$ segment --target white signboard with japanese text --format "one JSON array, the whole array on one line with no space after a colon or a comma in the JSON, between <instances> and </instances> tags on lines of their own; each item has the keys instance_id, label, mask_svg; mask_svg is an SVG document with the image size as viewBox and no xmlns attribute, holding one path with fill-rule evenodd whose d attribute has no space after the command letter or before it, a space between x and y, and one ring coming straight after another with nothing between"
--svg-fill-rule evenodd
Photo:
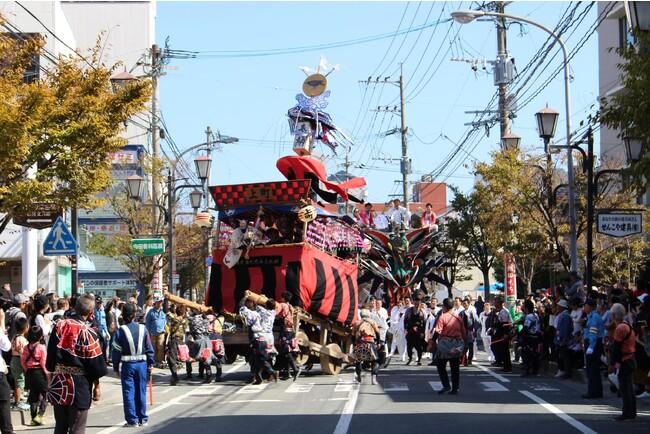
<instances>
[{"instance_id":1,"label":"white signboard with japanese text","mask_svg":"<svg viewBox=\"0 0 650 434\"><path fill-rule=\"evenodd\" d=\"M597 232L606 235L616 237L625 237L642 233L643 229L642 218L642 213L599 213L597 217Z\"/></svg>"}]
</instances>

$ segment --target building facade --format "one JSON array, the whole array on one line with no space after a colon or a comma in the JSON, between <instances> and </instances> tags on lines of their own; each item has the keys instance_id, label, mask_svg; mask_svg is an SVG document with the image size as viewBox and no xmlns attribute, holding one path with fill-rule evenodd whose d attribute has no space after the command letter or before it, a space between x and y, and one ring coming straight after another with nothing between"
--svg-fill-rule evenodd
<instances>
[{"instance_id":1,"label":"building facade","mask_svg":"<svg viewBox=\"0 0 650 434\"><path fill-rule=\"evenodd\" d=\"M634 42L630 30L626 15L624 2L611 2L606 1L597 3L599 17L604 11L609 11L598 28L598 49L599 98L607 98L624 91L619 70L617 66L621 61L616 49ZM612 167L624 167L627 163L624 142L618 132L603 125L600 129L600 159L606 165ZM650 188L638 200L639 204L650 206Z\"/></svg>"},{"instance_id":2,"label":"building facade","mask_svg":"<svg viewBox=\"0 0 650 434\"><path fill-rule=\"evenodd\" d=\"M136 76L146 75L146 59L155 40L156 1L74 1L52 0L16 3L8 1L0 1L0 12L6 21L0 31L20 35L40 34L46 39L46 55L39 59L40 66L35 73L52 66L52 62L61 55L72 55L75 49L84 57L99 43L102 62L109 67L119 62L118 72L126 69ZM71 293L71 267L66 257L47 257L42 255L42 244L49 230L26 229L11 223L0 236L0 270L0 281L12 283L14 291L32 293L38 286L61 295ZM112 211L106 207L90 211L79 210L79 242L80 246L79 277L86 290L109 296L120 290L132 291L135 285L128 272L119 262L85 252L88 237L95 233L109 233L124 229ZM143 174L138 156L150 149L150 113L146 112L127 124L123 135L129 143L120 154L113 157L113 176L116 182L115 189L131 174ZM125 165L124 156L132 160Z\"/></svg>"}]
</instances>

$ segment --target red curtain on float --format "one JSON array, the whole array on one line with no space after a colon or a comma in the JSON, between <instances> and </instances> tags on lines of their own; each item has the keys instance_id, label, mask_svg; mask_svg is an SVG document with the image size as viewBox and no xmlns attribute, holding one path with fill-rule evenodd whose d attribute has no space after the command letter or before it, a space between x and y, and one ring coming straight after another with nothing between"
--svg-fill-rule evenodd
<instances>
[{"instance_id":1,"label":"red curtain on float","mask_svg":"<svg viewBox=\"0 0 650 434\"><path fill-rule=\"evenodd\" d=\"M209 289L204 303L218 311L235 312L246 290L278 299L285 290L293 294L292 303L311 313L319 315L342 324L352 325L357 322L358 304L357 265L340 260L308 244L303 245L259 247L250 250L248 260L242 257L236 266L230 269L222 264L226 250L214 250Z\"/></svg>"}]
</instances>

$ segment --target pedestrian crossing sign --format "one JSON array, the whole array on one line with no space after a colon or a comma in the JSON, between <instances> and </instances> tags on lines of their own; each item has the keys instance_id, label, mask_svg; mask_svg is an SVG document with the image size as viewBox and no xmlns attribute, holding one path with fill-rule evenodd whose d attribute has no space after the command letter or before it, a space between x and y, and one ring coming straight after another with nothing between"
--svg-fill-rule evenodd
<instances>
[{"instance_id":1,"label":"pedestrian crossing sign","mask_svg":"<svg viewBox=\"0 0 650 434\"><path fill-rule=\"evenodd\" d=\"M47 256L57 256L76 255L78 246L77 243L69 229L61 217L58 217L43 243L43 254Z\"/></svg>"}]
</instances>

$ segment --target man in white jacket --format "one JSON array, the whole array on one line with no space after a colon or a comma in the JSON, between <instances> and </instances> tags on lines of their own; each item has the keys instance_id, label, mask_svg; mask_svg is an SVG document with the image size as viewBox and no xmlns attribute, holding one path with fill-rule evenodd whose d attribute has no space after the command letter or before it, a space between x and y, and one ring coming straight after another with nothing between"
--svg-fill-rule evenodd
<instances>
[{"instance_id":1,"label":"man in white jacket","mask_svg":"<svg viewBox=\"0 0 650 434\"><path fill-rule=\"evenodd\" d=\"M484 303L484 310L479 315L479 321L481 325L481 329L480 334L483 344L485 350L488 356L488 360L491 364L495 361L495 357L491 349L491 338L488 333L489 325L487 321L491 313L491 306L489 302Z\"/></svg>"},{"instance_id":2,"label":"man in white jacket","mask_svg":"<svg viewBox=\"0 0 650 434\"><path fill-rule=\"evenodd\" d=\"M406 338L403 323L403 317L405 310L403 303L400 299L397 304L391 309L390 320L390 326L389 330L392 335L391 348L388 357L392 357L397 350L403 362L405 361L406 353Z\"/></svg>"}]
</instances>

